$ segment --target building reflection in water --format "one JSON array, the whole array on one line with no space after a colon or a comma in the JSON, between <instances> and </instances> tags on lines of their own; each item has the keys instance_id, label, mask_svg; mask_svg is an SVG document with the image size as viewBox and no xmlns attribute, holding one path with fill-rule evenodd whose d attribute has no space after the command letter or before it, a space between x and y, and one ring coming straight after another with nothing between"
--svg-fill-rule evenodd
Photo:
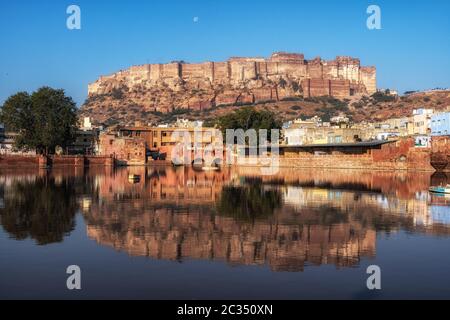
<instances>
[{"instance_id":1,"label":"building reflection in water","mask_svg":"<svg viewBox=\"0 0 450 320\"><path fill-rule=\"evenodd\" d=\"M258 176L258 169L246 168L227 168L214 172L196 171L191 168L155 167L131 167L118 170L94 169L71 172L66 171L6 173L0 177L0 216L3 227L10 235L18 239L30 237L40 244L61 241L74 227L75 212L79 209L85 218L88 236L100 243L132 255L179 261L194 259L225 261L232 265L268 265L273 271L301 271L307 265L333 264L338 267L357 266L361 259L376 256L376 234L403 231L445 236L450 235L450 198L430 195L427 191L431 181L437 177L427 173L370 172L337 170L329 171L282 169L276 176ZM128 181L129 173L141 176L138 182Z\"/></svg>"}]
</instances>

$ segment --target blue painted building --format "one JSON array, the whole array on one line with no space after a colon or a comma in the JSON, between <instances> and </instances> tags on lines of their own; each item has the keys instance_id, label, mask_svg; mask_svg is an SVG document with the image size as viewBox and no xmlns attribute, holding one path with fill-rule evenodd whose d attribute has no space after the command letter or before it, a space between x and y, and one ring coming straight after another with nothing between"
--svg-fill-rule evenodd
<instances>
[{"instance_id":1,"label":"blue painted building","mask_svg":"<svg viewBox=\"0 0 450 320\"><path fill-rule=\"evenodd\" d=\"M432 115L430 124L431 134L433 136L439 136L450 135L450 112L444 112L440 113L437 113L433 115Z\"/></svg>"}]
</instances>

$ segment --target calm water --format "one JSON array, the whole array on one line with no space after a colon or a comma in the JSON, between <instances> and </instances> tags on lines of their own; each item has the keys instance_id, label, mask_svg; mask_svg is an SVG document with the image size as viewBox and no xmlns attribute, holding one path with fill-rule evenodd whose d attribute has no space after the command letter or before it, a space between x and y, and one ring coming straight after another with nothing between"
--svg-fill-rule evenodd
<instances>
[{"instance_id":1,"label":"calm water","mask_svg":"<svg viewBox=\"0 0 450 320\"><path fill-rule=\"evenodd\" d=\"M96 169L69 169L48 171L0 171L0 298L64 298L217 299L388 298L450 298L450 198L430 195L427 191L430 184L450 181L445 175L352 171L282 170L275 176L262 176L257 168L225 169L219 172L196 171L191 168L158 168ZM66 290L66 267L75 264L82 269L82 291ZM366 289L367 267L374 264L381 267L382 290L373 292ZM141 180L135 184L128 180L129 173L140 174Z\"/></svg>"}]
</instances>

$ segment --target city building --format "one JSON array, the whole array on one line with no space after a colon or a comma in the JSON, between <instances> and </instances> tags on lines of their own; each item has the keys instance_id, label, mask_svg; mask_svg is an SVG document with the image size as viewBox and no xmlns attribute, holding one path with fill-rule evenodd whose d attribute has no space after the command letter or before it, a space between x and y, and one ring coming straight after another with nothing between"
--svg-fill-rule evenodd
<instances>
[{"instance_id":1,"label":"city building","mask_svg":"<svg viewBox=\"0 0 450 320\"><path fill-rule=\"evenodd\" d=\"M417 135L414 137L415 141L415 147L428 148L431 146L431 136L427 135Z\"/></svg>"},{"instance_id":2,"label":"city building","mask_svg":"<svg viewBox=\"0 0 450 320\"><path fill-rule=\"evenodd\" d=\"M430 129L431 117L433 115L434 111L435 110L431 109L420 108L418 109L413 110L412 123L412 127L411 125L408 129L408 134L411 135L427 135L430 133Z\"/></svg>"},{"instance_id":3,"label":"city building","mask_svg":"<svg viewBox=\"0 0 450 320\"><path fill-rule=\"evenodd\" d=\"M97 150L99 129L93 127L89 117L85 117L76 132L75 139L68 147L66 151L69 154L94 154L99 151Z\"/></svg>"},{"instance_id":4,"label":"city building","mask_svg":"<svg viewBox=\"0 0 450 320\"><path fill-rule=\"evenodd\" d=\"M147 148L154 151L158 150L162 152L167 152L180 142L185 141L185 135L187 133L193 147L194 141L202 144L202 146L214 143L219 136L217 134L217 130L212 128L194 127L124 127L119 129L119 136L124 137L141 137L146 143ZM223 141L217 141L221 143Z\"/></svg>"},{"instance_id":5,"label":"city building","mask_svg":"<svg viewBox=\"0 0 450 320\"><path fill-rule=\"evenodd\" d=\"M192 151L196 142L197 144L197 150L205 150L205 146L218 144L222 145L223 141L220 131L212 128L192 127L157 127L132 126L128 127L120 127L116 130L112 132L102 133L99 140L99 155L113 156L126 163L146 162L151 159L156 160L165 160L171 156L174 147L180 143L189 142L188 149Z\"/></svg>"},{"instance_id":6,"label":"city building","mask_svg":"<svg viewBox=\"0 0 450 320\"><path fill-rule=\"evenodd\" d=\"M17 150L14 145L16 138L18 135L18 133L9 131L3 126L3 127L0 131L0 154L11 154L18 155L16 154L25 155L34 155L36 154L35 150Z\"/></svg>"},{"instance_id":7,"label":"city building","mask_svg":"<svg viewBox=\"0 0 450 320\"><path fill-rule=\"evenodd\" d=\"M337 116L332 117L330 120L331 124L338 124L336 125L343 124L347 124L351 121L350 120L345 114L342 113Z\"/></svg>"},{"instance_id":8,"label":"city building","mask_svg":"<svg viewBox=\"0 0 450 320\"><path fill-rule=\"evenodd\" d=\"M395 139L399 137L400 136L399 133L391 132L378 132L376 136L376 140L384 140Z\"/></svg>"},{"instance_id":9,"label":"city building","mask_svg":"<svg viewBox=\"0 0 450 320\"><path fill-rule=\"evenodd\" d=\"M407 116L402 118L394 118L388 119L380 123L379 124L381 128L388 129L392 129L403 130L406 136L407 134L407 130L409 125L410 119L409 120Z\"/></svg>"},{"instance_id":10,"label":"city building","mask_svg":"<svg viewBox=\"0 0 450 320\"><path fill-rule=\"evenodd\" d=\"M449 112L445 112L434 114L432 115L431 120L430 127L432 136L437 136L450 135L450 110Z\"/></svg>"},{"instance_id":11,"label":"city building","mask_svg":"<svg viewBox=\"0 0 450 320\"><path fill-rule=\"evenodd\" d=\"M101 155L115 157L117 165L145 165L147 161L147 157L145 140L141 138L137 137L121 137L116 134L118 133L110 132L106 132L99 135L99 154Z\"/></svg>"},{"instance_id":12,"label":"city building","mask_svg":"<svg viewBox=\"0 0 450 320\"><path fill-rule=\"evenodd\" d=\"M284 144L291 146L300 145L319 144L342 143L349 143L360 142L363 133L361 129L355 128L323 127L301 128L292 127L288 129L285 129L283 134L284 138Z\"/></svg>"}]
</instances>

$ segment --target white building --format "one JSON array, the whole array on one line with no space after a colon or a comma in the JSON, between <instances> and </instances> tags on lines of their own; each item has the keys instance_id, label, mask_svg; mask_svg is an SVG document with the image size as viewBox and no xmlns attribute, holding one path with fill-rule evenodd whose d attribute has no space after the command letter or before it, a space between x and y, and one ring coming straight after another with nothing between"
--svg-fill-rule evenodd
<instances>
[{"instance_id":1,"label":"white building","mask_svg":"<svg viewBox=\"0 0 450 320\"><path fill-rule=\"evenodd\" d=\"M432 109L418 108L420 109L414 109L413 111L412 122L412 130L411 134L416 135L426 135L430 133L431 117L435 111Z\"/></svg>"},{"instance_id":2,"label":"white building","mask_svg":"<svg viewBox=\"0 0 450 320\"><path fill-rule=\"evenodd\" d=\"M303 128L290 128L284 130L284 143L287 145L303 145L304 143L304 138L306 134L306 130Z\"/></svg>"},{"instance_id":3,"label":"white building","mask_svg":"<svg viewBox=\"0 0 450 320\"><path fill-rule=\"evenodd\" d=\"M419 135L415 137L415 146L418 147L427 148L431 146L431 137L427 135Z\"/></svg>"}]
</instances>

